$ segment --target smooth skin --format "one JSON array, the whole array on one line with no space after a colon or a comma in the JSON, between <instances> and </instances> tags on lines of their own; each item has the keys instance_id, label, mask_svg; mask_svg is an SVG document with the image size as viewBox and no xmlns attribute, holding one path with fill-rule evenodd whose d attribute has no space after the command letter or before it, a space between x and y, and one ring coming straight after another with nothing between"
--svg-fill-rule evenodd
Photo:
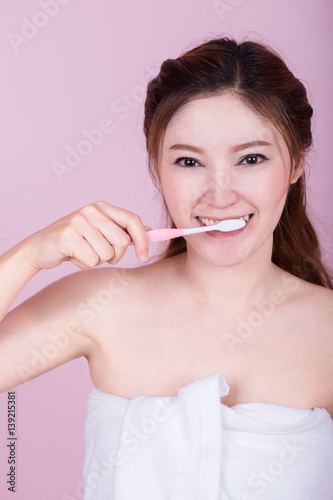
<instances>
[{"instance_id":1,"label":"smooth skin","mask_svg":"<svg viewBox=\"0 0 333 500\"><path fill-rule=\"evenodd\" d=\"M105 261L115 265L120 261L132 238L138 258L148 246L147 228L137 215L102 201L76 211L26 239L0 257L0 390L5 391L77 357L86 356L93 384L103 391L129 398L141 395L177 395L178 388L218 370L226 377L231 392L220 401L229 406L254 401L259 401L307 409L317 406L324 408L333 416L333 294L331 290L304 281L282 270L271 262L273 231L282 212L288 186L290 163L287 148L281 136L271 123L247 108L229 93L221 96L195 100L183 107L168 125L160 145L160 172L162 189L171 214L178 228L198 226L197 216L221 219L253 214L247 227L236 236L215 238L206 233L187 236L187 252L164 261L129 269L117 268L92 269ZM6 315L18 293L31 278L42 269L55 267L69 259L82 270L56 281ZM258 139L272 146L254 146L232 152L233 147ZM202 152L171 148L178 143L199 147ZM295 182L304 169L302 165L291 181ZM36 365L36 351L41 357L40 367ZM191 159L176 162L181 156ZM265 160L255 155L265 155Z\"/></svg>"}]
</instances>

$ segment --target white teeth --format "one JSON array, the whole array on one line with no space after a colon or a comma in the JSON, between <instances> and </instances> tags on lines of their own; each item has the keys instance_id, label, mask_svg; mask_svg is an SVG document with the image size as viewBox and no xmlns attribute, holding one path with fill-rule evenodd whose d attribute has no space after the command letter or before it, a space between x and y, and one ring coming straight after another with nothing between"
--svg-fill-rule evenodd
<instances>
[{"instance_id":1,"label":"white teeth","mask_svg":"<svg viewBox=\"0 0 333 500\"><path fill-rule=\"evenodd\" d=\"M207 226L214 225L218 223L220 221L216 221L208 219L207 219L200 217L198 217L203 224Z\"/></svg>"},{"instance_id":2,"label":"white teeth","mask_svg":"<svg viewBox=\"0 0 333 500\"><path fill-rule=\"evenodd\" d=\"M217 224L217 223L221 221L209 219L205 218L203 218L199 216L199 220L205 225L208 226ZM243 217L238 218L241 219L245 221L246 222L249 220L250 216L251 215L246 215Z\"/></svg>"}]
</instances>

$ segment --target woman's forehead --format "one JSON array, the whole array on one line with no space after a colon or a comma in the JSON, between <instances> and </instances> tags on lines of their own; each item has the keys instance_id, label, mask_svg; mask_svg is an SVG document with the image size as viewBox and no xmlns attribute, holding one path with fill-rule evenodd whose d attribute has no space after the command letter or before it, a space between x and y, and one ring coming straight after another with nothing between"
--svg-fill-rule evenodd
<instances>
[{"instance_id":1,"label":"woman's forehead","mask_svg":"<svg viewBox=\"0 0 333 500\"><path fill-rule=\"evenodd\" d=\"M273 143L278 141L279 132L273 124L266 118L250 109L237 99L229 96L207 97L206 98L196 99L186 104L184 107L177 111L170 121L167 127L163 139L168 150L172 146L171 142L182 139L182 142L187 144L189 140L207 144L217 141L226 147L231 147L237 144L241 144L255 140L259 140Z\"/></svg>"}]
</instances>

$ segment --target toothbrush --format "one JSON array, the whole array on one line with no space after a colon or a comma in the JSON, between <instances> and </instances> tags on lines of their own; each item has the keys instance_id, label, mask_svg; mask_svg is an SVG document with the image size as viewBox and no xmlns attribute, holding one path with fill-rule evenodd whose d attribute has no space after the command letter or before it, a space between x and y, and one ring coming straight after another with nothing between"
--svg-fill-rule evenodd
<instances>
[{"instance_id":1,"label":"toothbrush","mask_svg":"<svg viewBox=\"0 0 333 500\"><path fill-rule=\"evenodd\" d=\"M187 228L183 229L181 228L177 228L155 229L147 231L149 241L163 241L182 236L204 232L212 231L216 231L227 232L232 231L243 228L247 223L242 219L229 219L221 221L214 225L208 226Z\"/></svg>"}]
</instances>

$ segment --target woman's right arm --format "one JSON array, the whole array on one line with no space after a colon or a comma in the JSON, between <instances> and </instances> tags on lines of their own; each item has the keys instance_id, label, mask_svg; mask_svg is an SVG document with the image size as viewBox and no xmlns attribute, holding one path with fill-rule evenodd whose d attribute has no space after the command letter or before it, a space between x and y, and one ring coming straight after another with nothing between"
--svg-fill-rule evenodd
<instances>
[{"instance_id":1,"label":"woman's right arm","mask_svg":"<svg viewBox=\"0 0 333 500\"><path fill-rule=\"evenodd\" d=\"M79 312L83 305L97 293L100 286L101 269L91 269L104 262L115 264L121 259L132 239L138 259L144 250L148 250L147 226L143 226L140 218L130 212L101 201L77 210L27 238L9 250L0 257L0 393L8 390L80 356L88 356L94 341L91 328ZM76 272L51 284L9 312L10 307L26 283L42 269L50 269L68 260L85 272ZM112 280L112 273L119 273L119 269L109 269L108 274Z\"/></svg>"}]
</instances>

